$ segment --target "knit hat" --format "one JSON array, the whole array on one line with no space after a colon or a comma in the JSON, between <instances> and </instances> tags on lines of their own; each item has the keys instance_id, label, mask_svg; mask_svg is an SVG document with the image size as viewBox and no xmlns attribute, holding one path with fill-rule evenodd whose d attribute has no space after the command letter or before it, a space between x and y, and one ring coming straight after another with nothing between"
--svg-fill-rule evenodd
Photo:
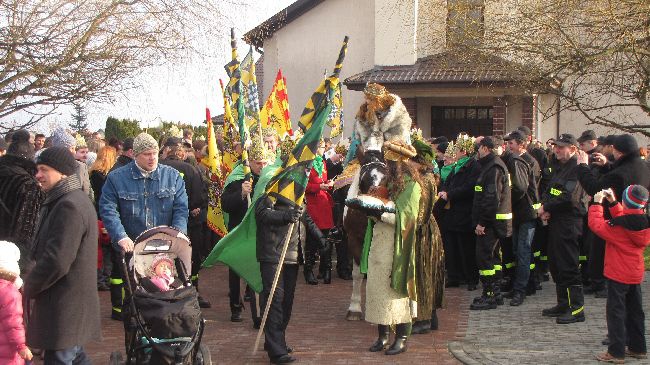
<instances>
[{"instance_id":1,"label":"knit hat","mask_svg":"<svg viewBox=\"0 0 650 365\"><path fill-rule=\"evenodd\" d=\"M586 130L582 132L581 136L577 138L577 142L581 143L586 141L593 140L597 140L598 137L597 137L595 132L592 130Z\"/></svg>"},{"instance_id":2,"label":"knit hat","mask_svg":"<svg viewBox=\"0 0 650 365\"><path fill-rule=\"evenodd\" d=\"M53 132L51 137L52 145L53 147L58 146L62 146L69 149L76 146L77 141L76 141L75 137L68 133L65 129L61 127L57 127Z\"/></svg>"},{"instance_id":3,"label":"knit hat","mask_svg":"<svg viewBox=\"0 0 650 365\"><path fill-rule=\"evenodd\" d=\"M532 132L530 128L522 125L523 126L520 126L516 129L523 133L527 137L532 135Z\"/></svg>"},{"instance_id":4,"label":"knit hat","mask_svg":"<svg viewBox=\"0 0 650 365\"><path fill-rule=\"evenodd\" d=\"M156 140L150 135L144 132L143 132L136 136L133 142L133 147L134 157L148 150L158 150L158 144Z\"/></svg>"},{"instance_id":5,"label":"knit hat","mask_svg":"<svg viewBox=\"0 0 650 365\"><path fill-rule=\"evenodd\" d=\"M169 255L160 253L154 256L150 268L150 274L155 274L155 270L158 265L162 262L167 262L169 265L172 271L172 273L175 273L175 267L174 262Z\"/></svg>"},{"instance_id":6,"label":"knit hat","mask_svg":"<svg viewBox=\"0 0 650 365\"><path fill-rule=\"evenodd\" d=\"M637 142L635 138L629 134L623 134L616 137L614 141L613 146L616 150L626 155L634 152L638 152L639 148Z\"/></svg>"},{"instance_id":7,"label":"knit hat","mask_svg":"<svg viewBox=\"0 0 650 365\"><path fill-rule=\"evenodd\" d=\"M20 280L20 270L18 262L20 258L20 252L18 248L14 243L7 241L0 241L0 272L4 272L6 273L15 275L16 278L14 282L17 287L22 286L22 280Z\"/></svg>"},{"instance_id":8,"label":"knit hat","mask_svg":"<svg viewBox=\"0 0 650 365\"><path fill-rule=\"evenodd\" d=\"M649 195L648 190L644 187L640 185L630 185L624 190L623 195L623 201L626 206L631 208L638 209L643 209L647 203Z\"/></svg>"},{"instance_id":9,"label":"knit hat","mask_svg":"<svg viewBox=\"0 0 650 365\"><path fill-rule=\"evenodd\" d=\"M56 170L65 175L70 176L75 174L79 167L77 162L68 148L61 146L56 146L45 149L38 157L36 163L38 165L46 165Z\"/></svg>"},{"instance_id":10,"label":"knit hat","mask_svg":"<svg viewBox=\"0 0 650 365\"><path fill-rule=\"evenodd\" d=\"M29 160L33 160L34 156L34 149L33 145L29 142L30 136L29 132L25 130L18 130L12 134L11 138L11 142L7 148L7 154L24 158Z\"/></svg>"}]
</instances>

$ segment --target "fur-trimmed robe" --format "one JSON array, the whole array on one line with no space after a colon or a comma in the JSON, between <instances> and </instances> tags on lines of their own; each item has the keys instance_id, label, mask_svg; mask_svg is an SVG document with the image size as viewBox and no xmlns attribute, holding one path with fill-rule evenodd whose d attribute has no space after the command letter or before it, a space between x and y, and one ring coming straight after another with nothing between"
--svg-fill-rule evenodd
<instances>
[{"instance_id":1,"label":"fur-trimmed robe","mask_svg":"<svg viewBox=\"0 0 650 365\"><path fill-rule=\"evenodd\" d=\"M394 94L388 94L394 99L394 103L386 110L377 110L373 113L368 111L369 106L367 102L361 105L357 117L357 132L364 150L381 150L384 141L402 140L410 143L410 130L412 121L405 106L402 102L400 97Z\"/></svg>"}]
</instances>

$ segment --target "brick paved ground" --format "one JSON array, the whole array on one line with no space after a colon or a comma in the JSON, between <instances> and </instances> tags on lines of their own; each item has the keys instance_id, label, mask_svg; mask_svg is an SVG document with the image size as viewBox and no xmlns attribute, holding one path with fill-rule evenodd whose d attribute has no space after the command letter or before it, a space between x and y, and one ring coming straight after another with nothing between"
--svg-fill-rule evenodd
<instances>
[{"instance_id":1,"label":"brick paved ground","mask_svg":"<svg viewBox=\"0 0 650 365\"><path fill-rule=\"evenodd\" d=\"M556 299L554 283L548 282L543 285L544 289L536 295L527 298L525 304L519 307L510 307L507 302L496 310L482 311L470 311L466 337L463 341L450 347L466 364L598 364L594 358L595 354L605 351L607 346L600 345L607 332L605 318L605 309L606 299L597 299L591 295L586 297L585 311L587 319L583 323L567 325L557 325L554 319L540 316L542 309L555 305ZM644 294L644 306L647 314L650 301L650 282L646 277L642 290ZM642 360L626 359L626 363L637 364L650 364L650 360ZM650 338L650 333L646 333L647 338Z\"/></svg>"},{"instance_id":2,"label":"brick paved ground","mask_svg":"<svg viewBox=\"0 0 650 365\"><path fill-rule=\"evenodd\" d=\"M352 282L334 278L331 285L307 286L300 274L292 319L287 332L289 345L294 347L299 364L420 364L424 363L451 364L460 363L448 352L448 342L461 340L467 325L467 310L470 293L462 289L448 289L447 294L447 308L439 312L440 330L430 334L413 336L409 341L409 349L407 353L392 357L379 353L371 353L366 350L376 338L376 328L365 322L351 322L343 319L347 310ZM204 310L207 325L204 341L210 348L214 362L218 364L258 364L268 363L266 355L262 350L254 357L251 352L257 332L253 330L249 312L244 312L245 321L241 323L230 323L227 293L227 269L221 266L206 270L201 276L203 293L213 304L213 308ZM87 350L95 364L106 364L111 351L124 350L122 324L109 318L110 302L108 292L100 292L102 311L103 341L89 344Z\"/></svg>"}]
</instances>

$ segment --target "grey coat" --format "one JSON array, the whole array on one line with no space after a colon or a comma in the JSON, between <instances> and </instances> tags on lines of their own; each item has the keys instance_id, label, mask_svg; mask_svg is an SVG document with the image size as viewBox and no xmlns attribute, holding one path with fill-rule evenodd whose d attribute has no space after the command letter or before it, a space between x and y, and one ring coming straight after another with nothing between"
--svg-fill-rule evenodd
<instances>
[{"instance_id":1,"label":"grey coat","mask_svg":"<svg viewBox=\"0 0 650 365\"><path fill-rule=\"evenodd\" d=\"M34 266L25 279L25 297L34 301L27 329L27 342L30 347L48 350L64 349L79 345L83 345L89 341L100 338L99 300L96 285L97 249L98 237L97 216L92 203L81 189L81 185L75 174L62 181L47 193L46 199L41 208L41 216L34 243L32 254Z\"/></svg>"}]
</instances>

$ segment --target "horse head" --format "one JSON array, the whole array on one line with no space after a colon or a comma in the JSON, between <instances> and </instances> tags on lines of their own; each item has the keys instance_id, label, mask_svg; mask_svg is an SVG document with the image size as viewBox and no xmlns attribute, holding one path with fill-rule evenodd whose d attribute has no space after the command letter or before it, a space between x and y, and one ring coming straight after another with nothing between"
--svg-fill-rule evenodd
<instances>
[{"instance_id":1,"label":"horse head","mask_svg":"<svg viewBox=\"0 0 650 365\"><path fill-rule=\"evenodd\" d=\"M387 168L383 158L383 153L378 150L369 150L362 153L359 186L359 193L371 195L385 200L388 199L387 181L388 179Z\"/></svg>"}]
</instances>

